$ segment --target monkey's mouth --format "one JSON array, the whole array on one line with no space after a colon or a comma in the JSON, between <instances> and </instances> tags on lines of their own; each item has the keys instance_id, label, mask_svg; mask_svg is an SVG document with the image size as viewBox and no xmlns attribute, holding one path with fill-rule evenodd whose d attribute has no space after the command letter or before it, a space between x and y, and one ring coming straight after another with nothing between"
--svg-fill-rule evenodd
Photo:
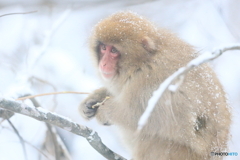
<instances>
[{"instance_id":1,"label":"monkey's mouth","mask_svg":"<svg viewBox=\"0 0 240 160\"><path fill-rule=\"evenodd\" d=\"M114 74L113 72L101 72L101 74L103 78L108 80L113 78Z\"/></svg>"}]
</instances>

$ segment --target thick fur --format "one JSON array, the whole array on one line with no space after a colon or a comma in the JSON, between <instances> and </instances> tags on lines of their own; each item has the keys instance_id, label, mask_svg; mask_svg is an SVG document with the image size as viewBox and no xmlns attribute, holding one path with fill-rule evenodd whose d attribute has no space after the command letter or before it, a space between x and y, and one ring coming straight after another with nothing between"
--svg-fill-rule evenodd
<instances>
[{"instance_id":1,"label":"thick fur","mask_svg":"<svg viewBox=\"0 0 240 160\"><path fill-rule=\"evenodd\" d=\"M206 64L195 68L186 75L184 82L176 93L166 92L159 101L148 122L141 132L136 132L138 120L143 113L152 94L164 80L195 57L195 51L192 47L164 29L160 29L146 19L132 12L119 12L99 22L95 27L92 35L90 39L90 47L97 63L99 62L98 49L99 43L110 44L115 46L121 54L117 67L117 73L110 81L104 82L104 87L96 91L83 101L79 108L80 112L87 120L94 116L103 124L108 125L112 124L118 126L123 135L125 142L130 149L134 160L155 160L159 159L164 160L192 160L215 159L220 159L223 157L211 157L210 152L222 152L227 150L227 143L229 136L229 128L231 120L230 114L223 89L212 69ZM106 102L97 109L93 109L89 106L102 100L107 96L111 96Z\"/></svg>"}]
</instances>

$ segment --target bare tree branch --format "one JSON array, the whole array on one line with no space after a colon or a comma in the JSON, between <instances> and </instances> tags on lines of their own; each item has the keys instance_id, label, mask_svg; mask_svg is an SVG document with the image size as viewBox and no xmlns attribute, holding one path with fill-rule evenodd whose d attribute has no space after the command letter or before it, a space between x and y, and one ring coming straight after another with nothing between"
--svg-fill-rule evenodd
<instances>
[{"instance_id":1,"label":"bare tree branch","mask_svg":"<svg viewBox=\"0 0 240 160\"><path fill-rule=\"evenodd\" d=\"M96 132L89 128L85 126L82 126L74 122L68 118L62 116L55 113L50 112L40 107L34 108L36 107L31 107L23 103L8 99L0 98L0 108L2 108L10 111L28 116L40 121L43 121L52 124L77 135L79 135L85 137L92 147L109 160L126 160L126 159L119 155L115 153L102 143L101 139Z\"/></svg>"},{"instance_id":2,"label":"bare tree branch","mask_svg":"<svg viewBox=\"0 0 240 160\"><path fill-rule=\"evenodd\" d=\"M230 50L240 50L240 44L235 44L237 45L233 45L226 47L224 47L220 49L217 49L212 52L207 52L203 54L189 62L186 66L179 69L169 77L162 83L160 84L159 88L155 91L153 92L153 96L149 99L147 108L140 118L138 124L138 131L140 131L144 126L147 123L148 119L150 116L158 101L167 89L168 88L170 89L168 90L175 91L181 84L182 80L187 72L191 70L193 68L202 64L206 62L208 62L218 57L223 53ZM178 83L175 85L171 85L175 79L179 79Z\"/></svg>"}]
</instances>

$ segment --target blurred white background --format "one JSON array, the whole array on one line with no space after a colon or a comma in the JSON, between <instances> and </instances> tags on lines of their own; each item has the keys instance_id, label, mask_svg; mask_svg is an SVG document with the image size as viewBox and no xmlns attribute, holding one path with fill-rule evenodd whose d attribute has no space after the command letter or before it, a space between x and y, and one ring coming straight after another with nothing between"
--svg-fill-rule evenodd
<instances>
[{"instance_id":1,"label":"blurred white background","mask_svg":"<svg viewBox=\"0 0 240 160\"><path fill-rule=\"evenodd\" d=\"M122 10L132 10L143 16L147 17L161 27L166 28L174 32L180 37L195 47L198 52L210 51L217 47L222 47L231 44L240 43L240 0L135 0L131 1L97 0L86 1L78 0L0 0L0 16L4 14L37 11L36 13L20 15L13 15L0 17L0 96L16 98L25 94L36 94L59 91L70 91L89 92L101 86L96 73L89 56L88 39L92 27L101 19L115 12ZM229 152L238 152L238 157L226 157L226 159L233 160L240 159L240 51L231 51L226 53L211 63L214 69L218 75L228 95L233 115L233 122L231 132L231 139L229 142ZM62 95L38 97L36 98L42 107L68 117L80 124L85 125L97 131L105 144L114 151L127 158L131 158L129 154L124 148L114 127L105 127L101 126L94 120L87 122L80 117L77 110L78 105L85 96L73 94L66 94ZM36 160L45 158L39 151L43 146L47 128L45 124L28 117L16 114L10 119L15 126L20 134L26 142L27 155L29 160ZM0 160L24 160L26 159L19 139L7 121L3 121L0 125ZM69 151L73 160L103 160L105 159L92 148L84 138L76 136L61 129L57 129ZM46 159L54 159L52 156Z\"/></svg>"}]
</instances>

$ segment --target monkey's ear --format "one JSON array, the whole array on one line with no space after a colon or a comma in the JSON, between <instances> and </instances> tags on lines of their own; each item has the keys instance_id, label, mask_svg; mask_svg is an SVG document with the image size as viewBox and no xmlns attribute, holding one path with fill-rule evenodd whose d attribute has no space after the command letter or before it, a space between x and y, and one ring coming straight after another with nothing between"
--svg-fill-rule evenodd
<instances>
[{"instance_id":1,"label":"monkey's ear","mask_svg":"<svg viewBox=\"0 0 240 160\"><path fill-rule=\"evenodd\" d=\"M156 51L157 47L156 49L156 44L154 43L152 39L146 36L142 39L142 41L141 42L144 49L148 51L148 52L152 52Z\"/></svg>"}]
</instances>

